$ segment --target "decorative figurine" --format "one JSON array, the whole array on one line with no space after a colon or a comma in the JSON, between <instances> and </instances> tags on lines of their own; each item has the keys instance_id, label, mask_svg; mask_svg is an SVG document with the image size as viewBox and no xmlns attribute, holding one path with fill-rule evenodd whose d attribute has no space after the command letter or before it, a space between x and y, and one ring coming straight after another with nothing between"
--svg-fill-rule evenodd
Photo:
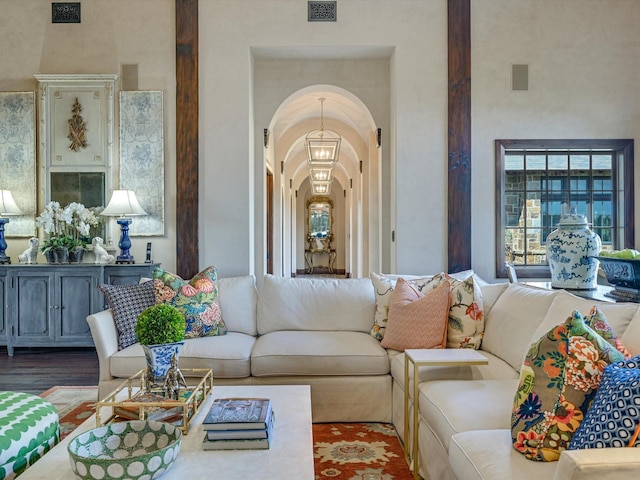
<instances>
[{"instance_id":1,"label":"decorative figurine","mask_svg":"<svg viewBox=\"0 0 640 480\"><path fill-rule=\"evenodd\" d=\"M178 367L177 355L173 354L171 361L171 366L167 372L163 388L166 397L171 399L178 400L179 396L180 387L187 388L186 382Z\"/></svg>"},{"instance_id":2,"label":"decorative figurine","mask_svg":"<svg viewBox=\"0 0 640 480\"><path fill-rule=\"evenodd\" d=\"M29 239L29 246L23 253L18 256L19 262L21 264L37 264L37 256L38 252L39 240L36 236Z\"/></svg>"},{"instance_id":3,"label":"decorative figurine","mask_svg":"<svg viewBox=\"0 0 640 480\"><path fill-rule=\"evenodd\" d=\"M94 237L92 241L93 250L95 255L95 264L106 264L114 262L115 257L107 252L103 245L103 239L99 237Z\"/></svg>"}]
</instances>

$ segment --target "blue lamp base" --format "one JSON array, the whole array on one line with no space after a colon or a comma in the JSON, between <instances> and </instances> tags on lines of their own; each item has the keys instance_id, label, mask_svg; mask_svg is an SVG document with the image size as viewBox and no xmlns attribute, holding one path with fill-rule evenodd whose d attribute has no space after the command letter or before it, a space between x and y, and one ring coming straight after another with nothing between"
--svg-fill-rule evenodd
<instances>
[{"instance_id":1,"label":"blue lamp base","mask_svg":"<svg viewBox=\"0 0 640 480\"><path fill-rule=\"evenodd\" d=\"M4 236L5 224L9 222L9 219L4 218L0 218L0 264L10 264L11 262L10 258L5 253L7 246L7 244Z\"/></svg>"},{"instance_id":2,"label":"blue lamp base","mask_svg":"<svg viewBox=\"0 0 640 480\"><path fill-rule=\"evenodd\" d=\"M119 247L121 250L120 254L116 258L116 264L131 264L135 263L133 255L130 254L131 242L129 236L129 225L132 221L130 219L122 217L117 220L117 222L121 227L121 235L119 243Z\"/></svg>"}]
</instances>

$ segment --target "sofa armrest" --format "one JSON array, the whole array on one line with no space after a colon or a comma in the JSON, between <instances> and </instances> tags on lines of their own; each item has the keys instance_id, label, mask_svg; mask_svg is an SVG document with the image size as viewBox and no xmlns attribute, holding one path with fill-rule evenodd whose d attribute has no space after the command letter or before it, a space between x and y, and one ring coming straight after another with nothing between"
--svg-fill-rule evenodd
<instances>
[{"instance_id":1,"label":"sofa armrest","mask_svg":"<svg viewBox=\"0 0 640 480\"><path fill-rule=\"evenodd\" d=\"M115 377L110 374L110 357L118 351L118 334L111 310L103 310L87 317L91 333L97 352L99 363L99 381L110 380Z\"/></svg>"},{"instance_id":2,"label":"sofa armrest","mask_svg":"<svg viewBox=\"0 0 640 480\"><path fill-rule=\"evenodd\" d=\"M636 476L640 468L640 448L599 448L595 449L567 450L562 452L553 480L627 480Z\"/></svg>"}]
</instances>

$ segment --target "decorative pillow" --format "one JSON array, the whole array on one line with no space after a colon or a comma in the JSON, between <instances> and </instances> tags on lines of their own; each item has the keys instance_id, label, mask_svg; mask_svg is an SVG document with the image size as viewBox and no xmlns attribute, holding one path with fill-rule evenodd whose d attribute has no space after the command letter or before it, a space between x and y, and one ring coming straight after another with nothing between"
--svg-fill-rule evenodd
<instances>
[{"instance_id":1,"label":"decorative pillow","mask_svg":"<svg viewBox=\"0 0 640 480\"><path fill-rule=\"evenodd\" d=\"M625 359L629 359L632 355L630 353L615 333L604 314L597 305L594 305L589 312L589 313L584 319L586 324L613 346L617 350L623 354Z\"/></svg>"},{"instance_id":2,"label":"decorative pillow","mask_svg":"<svg viewBox=\"0 0 640 480\"><path fill-rule=\"evenodd\" d=\"M484 315L482 294L472 275L463 280L459 280L448 274L442 273L433 277L424 288L429 289L435 288L445 282L450 282L450 300L447 339L446 348L470 348L479 349L481 344L484 332Z\"/></svg>"},{"instance_id":3,"label":"decorative pillow","mask_svg":"<svg viewBox=\"0 0 640 480\"><path fill-rule=\"evenodd\" d=\"M404 279L399 278L389 300L389 317L384 337L381 343L383 347L402 351L413 348L445 348L446 340L449 305L449 282L444 282L438 287L424 294Z\"/></svg>"},{"instance_id":4,"label":"decorative pillow","mask_svg":"<svg viewBox=\"0 0 640 480\"><path fill-rule=\"evenodd\" d=\"M118 349L121 350L137 342L135 331L135 326L139 315L142 311L156 303L153 282L149 281L144 283L132 285L121 285L101 284L98 288L105 296L111 308L118 333Z\"/></svg>"},{"instance_id":5,"label":"decorative pillow","mask_svg":"<svg viewBox=\"0 0 640 480\"><path fill-rule=\"evenodd\" d=\"M217 269L213 265L196 274L189 282L175 274L170 273L159 267L155 269L153 275L157 303L167 303L173 305L185 316L186 324L185 338L194 338L206 336L226 335L227 329L221 315L221 311L217 297L218 293L217 282Z\"/></svg>"},{"instance_id":6,"label":"decorative pillow","mask_svg":"<svg viewBox=\"0 0 640 480\"><path fill-rule=\"evenodd\" d=\"M387 326L389 310L389 301L397 279L392 276L381 275L376 273L371 273L370 277L372 281L374 289L376 301L374 319L374 323L370 333L378 340L382 340L385 334L385 330ZM430 276L423 278L415 278L407 280L421 292L425 285L433 278Z\"/></svg>"},{"instance_id":7,"label":"decorative pillow","mask_svg":"<svg viewBox=\"0 0 640 480\"><path fill-rule=\"evenodd\" d=\"M625 361L612 364L605 368L601 382L593 402L580 426L575 433L568 449L579 449L615 447L640 446L640 440L637 436L637 432L640 427L640 356Z\"/></svg>"},{"instance_id":8,"label":"decorative pillow","mask_svg":"<svg viewBox=\"0 0 640 480\"><path fill-rule=\"evenodd\" d=\"M624 356L587 325L577 310L564 323L555 327L531 345L521 369L519 386L515 396L512 414L512 439L515 449L529 459L537 461L557 461L562 451L566 449L580 424L599 386L604 368L609 364L623 360Z\"/></svg>"}]
</instances>

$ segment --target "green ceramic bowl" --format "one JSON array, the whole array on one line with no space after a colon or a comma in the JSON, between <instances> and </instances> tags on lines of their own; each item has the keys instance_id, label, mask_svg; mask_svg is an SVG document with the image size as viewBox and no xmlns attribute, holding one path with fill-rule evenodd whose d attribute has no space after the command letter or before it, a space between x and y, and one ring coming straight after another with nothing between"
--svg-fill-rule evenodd
<instances>
[{"instance_id":1,"label":"green ceramic bowl","mask_svg":"<svg viewBox=\"0 0 640 480\"><path fill-rule=\"evenodd\" d=\"M69 443L68 448L72 470L78 478L90 480L120 480L124 479L141 480L149 480L159 478L172 464L180 451L182 431L169 423L137 420L110 424L87 431L77 436Z\"/></svg>"}]
</instances>

